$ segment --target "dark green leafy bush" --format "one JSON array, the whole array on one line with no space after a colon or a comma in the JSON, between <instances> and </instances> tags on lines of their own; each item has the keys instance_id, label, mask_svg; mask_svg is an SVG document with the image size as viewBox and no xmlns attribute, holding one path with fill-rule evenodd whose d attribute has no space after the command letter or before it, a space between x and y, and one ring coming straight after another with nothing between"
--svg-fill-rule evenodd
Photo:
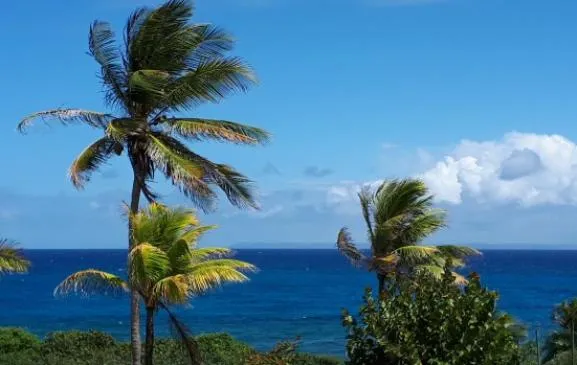
<instances>
[{"instance_id":1,"label":"dark green leafy bush","mask_svg":"<svg viewBox=\"0 0 577 365\"><path fill-rule=\"evenodd\" d=\"M23 329L19 328L0 328L0 354L6 354L16 352L21 352L25 350L37 350L40 346L41 342L39 338Z\"/></svg>"},{"instance_id":2,"label":"dark green leafy bush","mask_svg":"<svg viewBox=\"0 0 577 365\"><path fill-rule=\"evenodd\" d=\"M299 339L292 341L279 342L270 352L264 353L255 353L247 359L246 365L338 365L343 363L339 360L327 357L322 357L299 353L297 351Z\"/></svg>"},{"instance_id":3,"label":"dark green leafy bush","mask_svg":"<svg viewBox=\"0 0 577 365\"><path fill-rule=\"evenodd\" d=\"M59 332L48 335L43 342L33 335L21 329L0 329L0 365L130 365L130 349L128 344L116 342L111 336L98 332ZM249 364L249 360L259 353L246 344L235 339L227 334L207 334L196 338L205 365L244 365ZM171 339L162 339L157 341L155 348L155 365L189 365L190 361L179 342ZM295 352L290 354L292 362L278 363L289 365L334 365L340 362L324 358Z\"/></svg>"},{"instance_id":4,"label":"dark green leafy bush","mask_svg":"<svg viewBox=\"0 0 577 365\"><path fill-rule=\"evenodd\" d=\"M497 294L482 287L477 277L470 277L470 283L463 288L454 285L454 278L448 269L442 281L429 276L420 276L414 280L401 280L393 281L384 292L380 300L374 299L369 289L365 296L365 302L361 309L358 321L345 311L343 315L343 323L348 331L347 353L349 365L371 365L376 364L399 365L407 364L462 365L466 364L489 365L506 365L519 364L519 334L516 327L509 317L499 315L496 310Z\"/></svg>"}]
</instances>

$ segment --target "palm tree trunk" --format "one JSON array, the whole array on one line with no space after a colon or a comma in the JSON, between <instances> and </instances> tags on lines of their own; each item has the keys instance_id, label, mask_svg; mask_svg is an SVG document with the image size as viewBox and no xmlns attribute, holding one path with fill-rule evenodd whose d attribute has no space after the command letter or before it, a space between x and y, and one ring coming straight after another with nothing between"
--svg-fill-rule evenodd
<instances>
[{"instance_id":1,"label":"palm tree trunk","mask_svg":"<svg viewBox=\"0 0 577 365\"><path fill-rule=\"evenodd\" d=\"M385 280L385 276L381 274L379 274L377 275L378 281L378 293L379 297L383 292L384 290Z\"/></svg>"},{"instance_id":2,"label":"palm tree trunk","mask_svg":"<svg viewBox=\"0 0 577 365\"><path fill-rule=\"evenodd\" d=\"M131 335L130 337L131 343L132 365L141 365L141 347L140 324L140 311L139 304L140 300L139 293L132 288L130 293L131 301L131 315L130 319L131 325ZM141 190L139 180L137 176L137 172L135 170L131 196L130 211L133 214L138 212ZM132 220L129 216L128 222L129 240L129 250L131 250L134 244L132 233ZM128 281L131 282L131 271L129 268L128 273Z\"/></svg>"},{"instance_id":3,"label":"palm tree trunk","mask_svg":"<svg viewBox=\"0 0 577 365\"><path fill-rule=\"evenodd\" d=\"M146 307L146 331L145 346L145 350L144 365L153 365L154 340L154 307Z\"/></svg>"},{"instance_id":4,"label":"palm tree trunk","mask_svg":"<svg viewBox=\"0 0 577 365\"><path fill-rule=\"evenodd\" d=\"M573 319L571 319L571 364L575 365L575 320Z\"/></svg>"}]
</instances>

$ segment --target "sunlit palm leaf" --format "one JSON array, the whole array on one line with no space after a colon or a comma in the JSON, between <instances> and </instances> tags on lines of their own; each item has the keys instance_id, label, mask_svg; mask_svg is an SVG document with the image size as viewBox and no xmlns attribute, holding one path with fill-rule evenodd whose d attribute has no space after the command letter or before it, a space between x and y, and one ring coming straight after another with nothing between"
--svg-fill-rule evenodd
<instances>
[{"instance_id":1,"label":"sunlit palm leaf","mask_svg":"<svg viewBox=\"0 0 577 365\"><path fill-rule=\"evenodd\" d=\"M6 239L0 239L0 273L7 273L14 272L19 273L26 272L30 266L30 262L23 257L22 251L16 248L17 243Z\"/></svg>"},{"instance_id":2,"label":"sunlit palm leaf","mask_svg":"<svg viewBox=\"0 0 577 365\"><path fill-rule=\"evenodd\" d=\"M29 126L36 120L39 119L45 121L49 119L54 119L59 121L65 125L73 123L84 123L93 127L102 129L106 128L108 123L114 118L112 115L108 114L91 111L80 109L76 109L60 108L62 109L57 109L39 112L30 115L21 120L17 127L19 132L24 133Z\"/></svg>"},{"instance_id":3,"label":"sunlit palm leaf","mask_svg":"<svg viewBox=\"0 0 577 365\"><path fill-rule=\"evenodd\" d=\"M54 291L54 295L60 296L75 293L86 295L101 294L106 294L110 293L115 294L126 291L128 287L124 280L115 275L103 271L92 269L77 272L69 276L58 285Z\"/></svg>"},{"instance_id":4,"label":"sunlit palm leaf","mask_svg":"<svg viewBox=\"0 0 577 365\"><path fill-rule=\"evenodd\" d=\"M225 283L240 283L250 280L243 272L253 272L257 270L255 266L242 261L227 259L218 259L204 262L194 266L187 278L191 292L195 295L199 295L218 287Z\"/></svg>"},{"instance_id":5,"label":"sunlit palm leaf","mask_svg":"<svg viewBox=\"0 0 577 365\"><path fill-rule=\"evenodd\" d=\"M409 266L424 264L430 261L439 252L436 247L428 246L420 246L415 245L411 246L407 246L401 247L393 251L392 254L399 256L399 264Z\"/></svg>"},{"instance_id":6,"label":"sunlit palm leaf","mask_svg":"<svg viewBox=\"0 0 577 365\"><path fill-rule=\"evenodd\" d=\"M73 162L69 170L69 175L73 185L77 188L82 188L90 179L91 174L104 164L113 154L121 154L123 149L122 145L107 137L104 137L99 139L82 151L82 152Z\"/></svg>"},{"instance_id":7,"label":"sunlit palm leaf","mask_svg":"<svg viewBox=\"0 0 577 365\"><path fill-rule=\"evenodd\" d=\"M151 291L152 297L166 302L172 304L184 304L188 302L192 296L188 279L186 275L181 274L177 274L162 279L156 282Z\"/></svg>"},{"instance_id":8,"label":"sunlit palm leaf","mask_svg":"<svg viewBox=\"0 0 577 365\"><path fill-rule=\"evenodd\" d=\"M146 133L148 126L145 121L141 120L134 119L128 118L116 118L109 123L105 131L106 135L110 138L120 143L125 143L128 137L137 137L145 133Z\"/></svg>"},{"instance_id":9,"label":"sunlit palm leaf","mask_svg":"<svg viewBox=\"0 0 577 365\"><path fill-rule=\"evenodd\" d=\"M169 269L169 261L165 252L149 243L139 243L129 252L129 259L132 281L132 285L142 289L144 292L153 283L159 280L161 280Z\"/></svg>"},{"instance_id":10,"label":"sunlit palm leaf","mask_svg":"<svg viewBox=\"0 0 577 365\"><path fill-rule=\"evenodd\" d=\"M198 219L193 211L185 208L172 208L170 209L163 205L158 203L151 203L149 207L133 215L133 236L136 242L153 242L155 246L165 250L169 249L172 244L180 239L183 233L188 231L192 227L196 227L199 223Z\"/></svg>"},{"instance_id":11,"label":"sunlit palm leaf","mask_svg":"<svg viewBox=\"0 0 577 365\"><path fill-rule=\"evenodd\" d=\"M336 245L338 250L355 266L361 266L363 262L366 258L362 253L356 246L352 240L350 233L346 227L342 227L338 234Z\"/></svg>"},{"instance_id":12,"label":"sunlit palm leaf","mask_svg":"<svg viewBox=\"0 0 577 365\"><path fill-rule=\"evenodd\" d=\"M440 281L445 273L445 269L441 266L435 265L418 265L413 268L413 270L416 274L425 273L431 275ZM457 285L465 285L469 282L465 277L460 274L456 272L450 272L454 278L454 283Z\"/></svg>"},{"instance_id":13,"label":"sunlit palm leaf","mask_svg":"<svg viewBox=\"0 0 577 365\"><path fill-rule=\"evenodd\" d=\"M262 144L268 142L270 134L262 129L232 122L221 120L194 118L181 119L171 118L163 121L170 129L182 137L197 140L202 140L206 139L217 140L245 144Z\"/></svg>"},{"instance_id":14,"label":"sunlit palm leaf","mask_svg":"<svg viewBox=\"0 0 577 365\"><path fill-rule=\"evenodd\" d=\"M192 262L197 263L208 260L229 256L232 254L232 250L225 248L209 247L204 248L197 248L190 251L190 257Z\"/></svg>"}]
</instances>

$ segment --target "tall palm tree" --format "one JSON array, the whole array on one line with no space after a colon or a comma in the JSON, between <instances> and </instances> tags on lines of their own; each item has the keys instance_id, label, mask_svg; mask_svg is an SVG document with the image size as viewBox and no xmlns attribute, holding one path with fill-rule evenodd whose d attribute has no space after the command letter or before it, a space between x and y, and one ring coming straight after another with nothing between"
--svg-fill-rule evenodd
<instances>
[{"instance_id":1,"label":"tall palm tree","mask_svg":"<svg viewBox=\"0 0 577 365\"><path fill-rule=\"evenodd\" d=\"M54 291L58 295L74 292L95 293L133 289L141 296L146 308L146 333L144 361L146 365L152 365L154 345L154 323L155 313L160 309L167 311L171 322L188 345L189 353L194 363L198 363L198 356L187 331L170 310L170 306L189 302L193 298L227 282L243 282L249 280L243 272L256 270L253 265L239 260L219 258L230 254L230 250L225 248L197 248L198 237L214 226L200 226L193 211L181 209L170 209L154 202L145 210L133 215L133 237L135 244L129 255L129 266L132 274L128 282L115 275L93 269L86 270L75 273L66 278Z\"/></svg>"},{"instance_id":2,"label":"tall palm tree","mask_svg":"<svg viewBox=\"0 0 577 365\"><path fill-rule=\"evenodd\" d=\"M446 264L455 267L463 266L466 256L480 254L475 249L459 246L420 246L422 240L446 225L446 213L442 210L433 208L433 199L424 183L418 179L386 180L376 189L364 188L358 195L364 220L366 224L371 248L371 257L365 256L363 252L356 247L347 228L343 228L338 232L337 247L354 265L363 267L377 274L379 292L383 291L386 279L393 274L412 274L425 269L441 278ZM466 279L454 272L457 281L461 282Z\"/></svg>"},{"instance_id":3,"label":"tall palm tree","mask_svg":"<svg viewBox=\"0 0 577 365\"><path fill-rule=\"evenodd\" d=\"M194 6L187 0L170 0L155 9L139 8L129 17L124 30L124 43L121 47L116 44L115 35L109 23L95 20L89 30L89 52L100 67L100 76L105 90L104 99L111 112L102 112L73 108L62 108L39 112L26 117L17 126L22 133L37 119L59 121L63 124L82 123L103 131L103 136L86 147L70 166L69 175L74 186L81 190L90 179L92 174L112 157L124 153L128 156L133 172L130 209L133 214L138 210L141 194L150 202L158 198L149 184L158 170L199 207L204 210L211 210L216 200L215 186L222 190L233 205L240 207L257 207L249 180L230 166L213 162L191 151L181 140L194 141L212 140L251 145L266 143L269 138L268 133L261 129L227 121L202 118L181 118L173 115L192 110L204 102L218 102L233 91L245 91L255 80L255 76L247 65L239 58L226 56L235 43L225 31L208 24L190 24ZM138 365L140 347L138 294L131 293L131 335L133 363ZM129 238L129 249L134 247Z\"/></svg>"},{"instance_id":4,"label":"tall palm tree","mask_svg":"<svg viewBox=\"0 0 577 365\"><path fill-rule=\"evenodd\" d=\"M14 242L6 239L0 239L0 274L5 273L22 273L27 271L30 265L30 262L24 258L21 251L15 247L18 245Z\"/></svg>"}]
</instances>

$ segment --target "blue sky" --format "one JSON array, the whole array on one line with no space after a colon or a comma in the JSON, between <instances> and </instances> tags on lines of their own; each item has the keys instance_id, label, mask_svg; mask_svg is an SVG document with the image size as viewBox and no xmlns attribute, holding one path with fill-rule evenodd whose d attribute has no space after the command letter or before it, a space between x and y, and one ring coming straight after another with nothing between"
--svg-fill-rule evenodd
<instances>
[{"instance_id":1,"label":"blue sky","mask_svg":"<svg viewBox=\"0 0 577 365\"><path fill-rule=\"evenodd\" d=\"M354 193L361 186L387 177L422 176L431 186L441 206L449 210L451 227L431 238L434 243L488 243L496 245L577 244L577 46L576 2L571 0L436 0L198 0L195 21L214 23L232 32L239 40L234 54L242 57L256 69L261 84L244 94L236 95L217 105L202 106L195 114L259 125L274 134L273 142L266 147L252 148L203 143L190 146L213 160L234 165L257 183L263 209L259 212L239 212L222 200L219 211L202 218L205 222L218 224L220 229L206 236L205 243L227 245L242 243L313 243L330 247L341 225L350 226L357 241L364 241L364 232ZM10 54L0 58L5 99L0 134L0 166L3 178L0 184L0 233L30 248L124 247L126 233L119 211L121 202L128 199L130 172L124 159L112 162L83 192L77 192L65 176L70 162L98 133L85 127L48 128L40 124L23 137L14 128L23 115L55 107L76 107L103 110L96 65L86 53L88 25L95 19L109 20L120 33L127 15L137 6L159 4L132 0L60 1L8 2L0 29L4 44L9 44ZM169 203L187 204L171 187L159 180L158 186Z\"/></svg>"}]
</instances>

